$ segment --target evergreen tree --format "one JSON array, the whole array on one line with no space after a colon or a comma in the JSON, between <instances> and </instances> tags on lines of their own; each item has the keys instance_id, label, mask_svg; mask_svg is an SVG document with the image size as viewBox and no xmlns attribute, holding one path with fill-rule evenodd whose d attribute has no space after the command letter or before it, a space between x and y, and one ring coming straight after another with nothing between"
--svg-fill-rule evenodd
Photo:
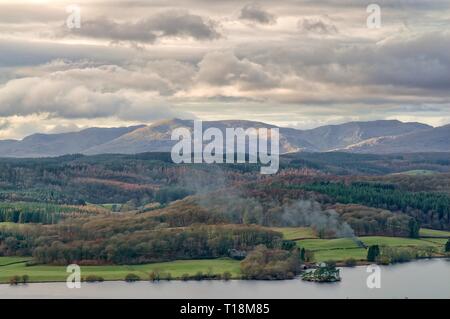
<instances>
[{"instance_id":1,"label":"evergreen tree","mask_svg":"<svg viewBox=\"0 0 450 319\"><path fill-rule=\"evenodd\" d=\"M377 258L380 254L380 250L378 245L372 245L374 246L370 246L368 250L367 259L370 262L375 262Z\"/></svg>"},{"instance_id":2,"label":"evergreen tree","mask_svg":"<svg viewBox=\"0 0 450 319\"><path fill-rule=\"evenodd\" d=\"M409 237L412 238L419 238L419 235L420 227L416 220L414 218L410 220L409 225Z\"/></svg>"},{"instance_id":3,"label":"evergreen tree","mask_svg":"<svg viewBox=\"0 0 450 319\"><path fill-rule=\"evenodd\" d=\"M306 253L305 248L301 248L300 255L300 259L301 261L305 261L306 259L306 255L305 257Z\"/></svg>"}]
</instances>

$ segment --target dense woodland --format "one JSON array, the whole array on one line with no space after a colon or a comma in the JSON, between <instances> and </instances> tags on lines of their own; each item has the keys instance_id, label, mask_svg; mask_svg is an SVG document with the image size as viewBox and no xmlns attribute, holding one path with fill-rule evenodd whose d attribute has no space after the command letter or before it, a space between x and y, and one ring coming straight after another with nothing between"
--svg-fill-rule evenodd
<instances>
[{"instance_id":1,"label":"dense woodland","mask_svg":"<svg viewBox=\"0 0 450 319\"><path fill-rule=\"evenodd\" d=\"M214 258L232 256L232 251L248 251L258 245L264 245L268 247L277 247L282 245L281 234L274 231L256 226L232 225L195 225L184 228L175 228L163 227L148 216L122 216L118 217L106 217L102 220L76 221L59 225L43 227L13 228L0 231L0 252L4 255L19 255L35 257L36 262L50 264L69 264L75 262L79 264L134 264L182 259L193 259Z\"/></svg>"},{"instance_id":2,"label":"dense woodland","mask_svg":"<svg viewBox=\"0 0 450 319\"><path fill-rule=\"evenodd\" d=\"M106 211L95 207L60 205L43 203L27 202L4 202L0 204L0 223L34 224L57 224L65 218L72 218L93 215Z\"/></svg>"},{"instance_id":3,"label":"dense woodland","mask_svg":"<svg viewBox=\"0 0 450 319\"><path fill-rule=\"evenodd\" d=\"M275 280L292 279L301 272L301 266L304 261L300 250L298 249L287 250L277 249L269 249L261 244L253 250L245 259L241 264L241 269L244 279L271 280Z\"/></svg>"},{"instance_id":4,"label":"dense woodland","mask_svg":"<svg viewBox=\"0 0 450 319\"><path fill-rule=\"evenodd\" d=\"M354 203L396 211L401 211L415 218L422 226L431 228L442 229L450 229L450 197L447 193L431 192L410 192L397 189L396 185L392 184L367 183L363 182L355 182L348 185L341 183L321 182L321 183L302 185L298 187L308 191L312 191L328 195L333 202L348 204Z\"/></svg>"},{"instance_id":5,"label":"dense woodland","mask_svg":"<svg viewBox=\"0 0 450 319\"><path fill-rule=\"evenodd\" d=\"M412 217L402 213L394 213L388 210L380 209L359 205L349 205L337 204L330 207L337 211L342 219L344 221L349 224L357 236L380 236L403 237L408 237L415 238L419 237L419 223Z\"/></svg>"},{"instance_id":6,"label":"dense woodland","mask_svg":"<svg viewBox=\"0 0 450 319\"><path fill-rule=\"evenodd\" d=\"M37 263L65 264L75 262L82 264L130 264L193 258L248 257L242 272L252 278L269 276L262 267L260 273L252 273L248 266L257 263L266 256L267 267L287 273L296 274L298 254L271 227L306 226L313 228L320 237L325 238L370 235L417 237L419 228L450 229L450 179L448 154L425 154L388 156L344 154L340 153L314 154L288 154L281 158L281 171L275 176L261 176L257 165L173 165L168 154L113 155L89 157L78 155L41 159L0 159L0 256L32 255ZM429 169L434 170L430 175L391 174L408 170ZM265 245L256 252L252 253L258 245Z\"/></svg>"}]
</instances>

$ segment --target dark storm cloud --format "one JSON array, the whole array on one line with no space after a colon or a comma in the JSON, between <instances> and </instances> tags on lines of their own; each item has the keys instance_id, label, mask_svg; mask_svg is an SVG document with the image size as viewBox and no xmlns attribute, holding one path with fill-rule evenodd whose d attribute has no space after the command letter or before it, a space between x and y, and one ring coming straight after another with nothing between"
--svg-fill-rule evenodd
<instances>
[{"instance_id":1,"label":"dark storm cloud","mask_svg":"<svg viewBox=\"0 0 450 319\"><path fill-rule=\"evenodd\" d=\"M69 30L65 29L64 35L74 34L85 37L94 38L105 39L113 41L122 41L152 43L161 38L171 37L192 38L199 40L211 40L219 38L221 36L217 28L217 23L209 19L204 18L198 15L192 14L184 10L169 10L135 22L118 22L104 17L88 21L83 21L82 28Z\"/></svg>"},{"instance_id":2,"label":"dark storm cloud","mask_svg":"<svg viewBox=\"0 0 450 319\"><path fill-rule=\"evenodd\" d=\"M306 33L329 34L334 34L338 33L338 30L336 26L323 20L324 19L316 18L303 18L298 21L298 27L300 31Z\"/></svg>"},{"instance_id":3,"label":"dark storm cloud","mask_svg":"<svg viewBox=\"0 0 450 319\"><path fill-rule=\"evenodd\" d=\"M371 85L392 87L398 91L404 88L437 91L450 89L450 56L446 53L450 52L450 32L431 32L418 35L393 37L379 43L368 42L354 43L347 43L334 39L321 39L321 41L308 41L307 45L300 43L286 45L281 43L273 43L268 50L266 46L242 47L237 53L241 55L253 57L252 61L261 65L275 65L282 73L287 74L291 72L311 81L326 83L332 83L342 86L352 85L361 87Z\"/></svg>"},{"instance_id":4,"label":"dark storm cloud","mask_svg":"<svg viewBox=\"0 0 450 319\"><path fill-rule=\"evenodd\" d=\"M254 22L262 24L272 24L276 23L276 17L263 9L259 4L253 3L252 4L248 4L244 6L241 10L239 18L242 20L245 20Z\"/></svg>"},{"instance_id":5,"label":"dark storm cloud","mask_svg":"<svg viewBox=\"0 0 450 319\"><path fill-rule=\"evenodd\" d=\"M98 60L104 62L106 61L114 63L119 63L125 60L133 53L137 55L135 50L131 50L123 47L108 47L97 45L72 45L60 43L44 42L31 42L16 40L0 40L0 67L3 66L17 67L39 65L58 59L80 60L81 59Z\"/></svg>"}]
</instances>

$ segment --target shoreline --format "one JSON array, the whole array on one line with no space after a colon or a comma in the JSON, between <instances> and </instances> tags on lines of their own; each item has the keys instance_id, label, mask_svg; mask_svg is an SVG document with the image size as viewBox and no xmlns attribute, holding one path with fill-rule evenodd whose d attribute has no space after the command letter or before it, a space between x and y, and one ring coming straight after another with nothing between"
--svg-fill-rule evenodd
<instances>
[{"instance_id":1,"label":"shoreline","mask_svg":"<svg viewBox=\"0 0 450 319\"><path fill-rule=\"evenodd\" d=\"M279 282L297 280L301 280L301 274L291 279L275 280L249 279L245 279L233 277L227 280L214 278L197 280L195 279L184 280L178 277L172 277L174 278L169 280L165 279L155 280L143 279L132 282L128 282L124 279L105 279L102 281L89 282L87 281L82 281L82 284L100 284L104 282L120 282L132 284L138 282L158 283L165 282L227 282L233 281L254 282ZM355 266L347 266L342 263L344 262L336 262L336 267L349 269L366 266L374 264L384 267L388 267L397 265L413 263L418 261L440 259L446 259L450 260L450 256L434 256L432 257L427 257L419 258L405 262L385 265L382 264L372 263L365 261L358 261ZM42 284L63 283L67 280L50 280L34 281L31 279L27 284L20 283L17 285L12 285L6 281L4 282L0 281L0 285L8 286L13 287L22 287L26 286L30 284ZM311 263L306 269L310 269L315 268Z\"/></svg>"}]
</instances>

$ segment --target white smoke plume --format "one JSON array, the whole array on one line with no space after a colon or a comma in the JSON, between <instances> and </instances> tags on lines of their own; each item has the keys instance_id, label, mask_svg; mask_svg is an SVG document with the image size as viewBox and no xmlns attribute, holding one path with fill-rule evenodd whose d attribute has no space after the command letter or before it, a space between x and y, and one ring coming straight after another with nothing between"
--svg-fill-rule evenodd
<instances>
[{"instance_id":1,"label":"white smoke plume","mask_svg":"<svg viewBox=\"0 0 450 319\"><path fill-rule=\"evenodd\" d=\"M347 237L354 238L355 236L353 229L345 222L341 221L337 212L333 210L323 210L321 205L317 202L309 200L300 200L290 205L285 207L283 212L282 219L286 226L293 227L312 227L317 231L319 235L324 234L335 237Z\"/></svg>"}]
</instances>

